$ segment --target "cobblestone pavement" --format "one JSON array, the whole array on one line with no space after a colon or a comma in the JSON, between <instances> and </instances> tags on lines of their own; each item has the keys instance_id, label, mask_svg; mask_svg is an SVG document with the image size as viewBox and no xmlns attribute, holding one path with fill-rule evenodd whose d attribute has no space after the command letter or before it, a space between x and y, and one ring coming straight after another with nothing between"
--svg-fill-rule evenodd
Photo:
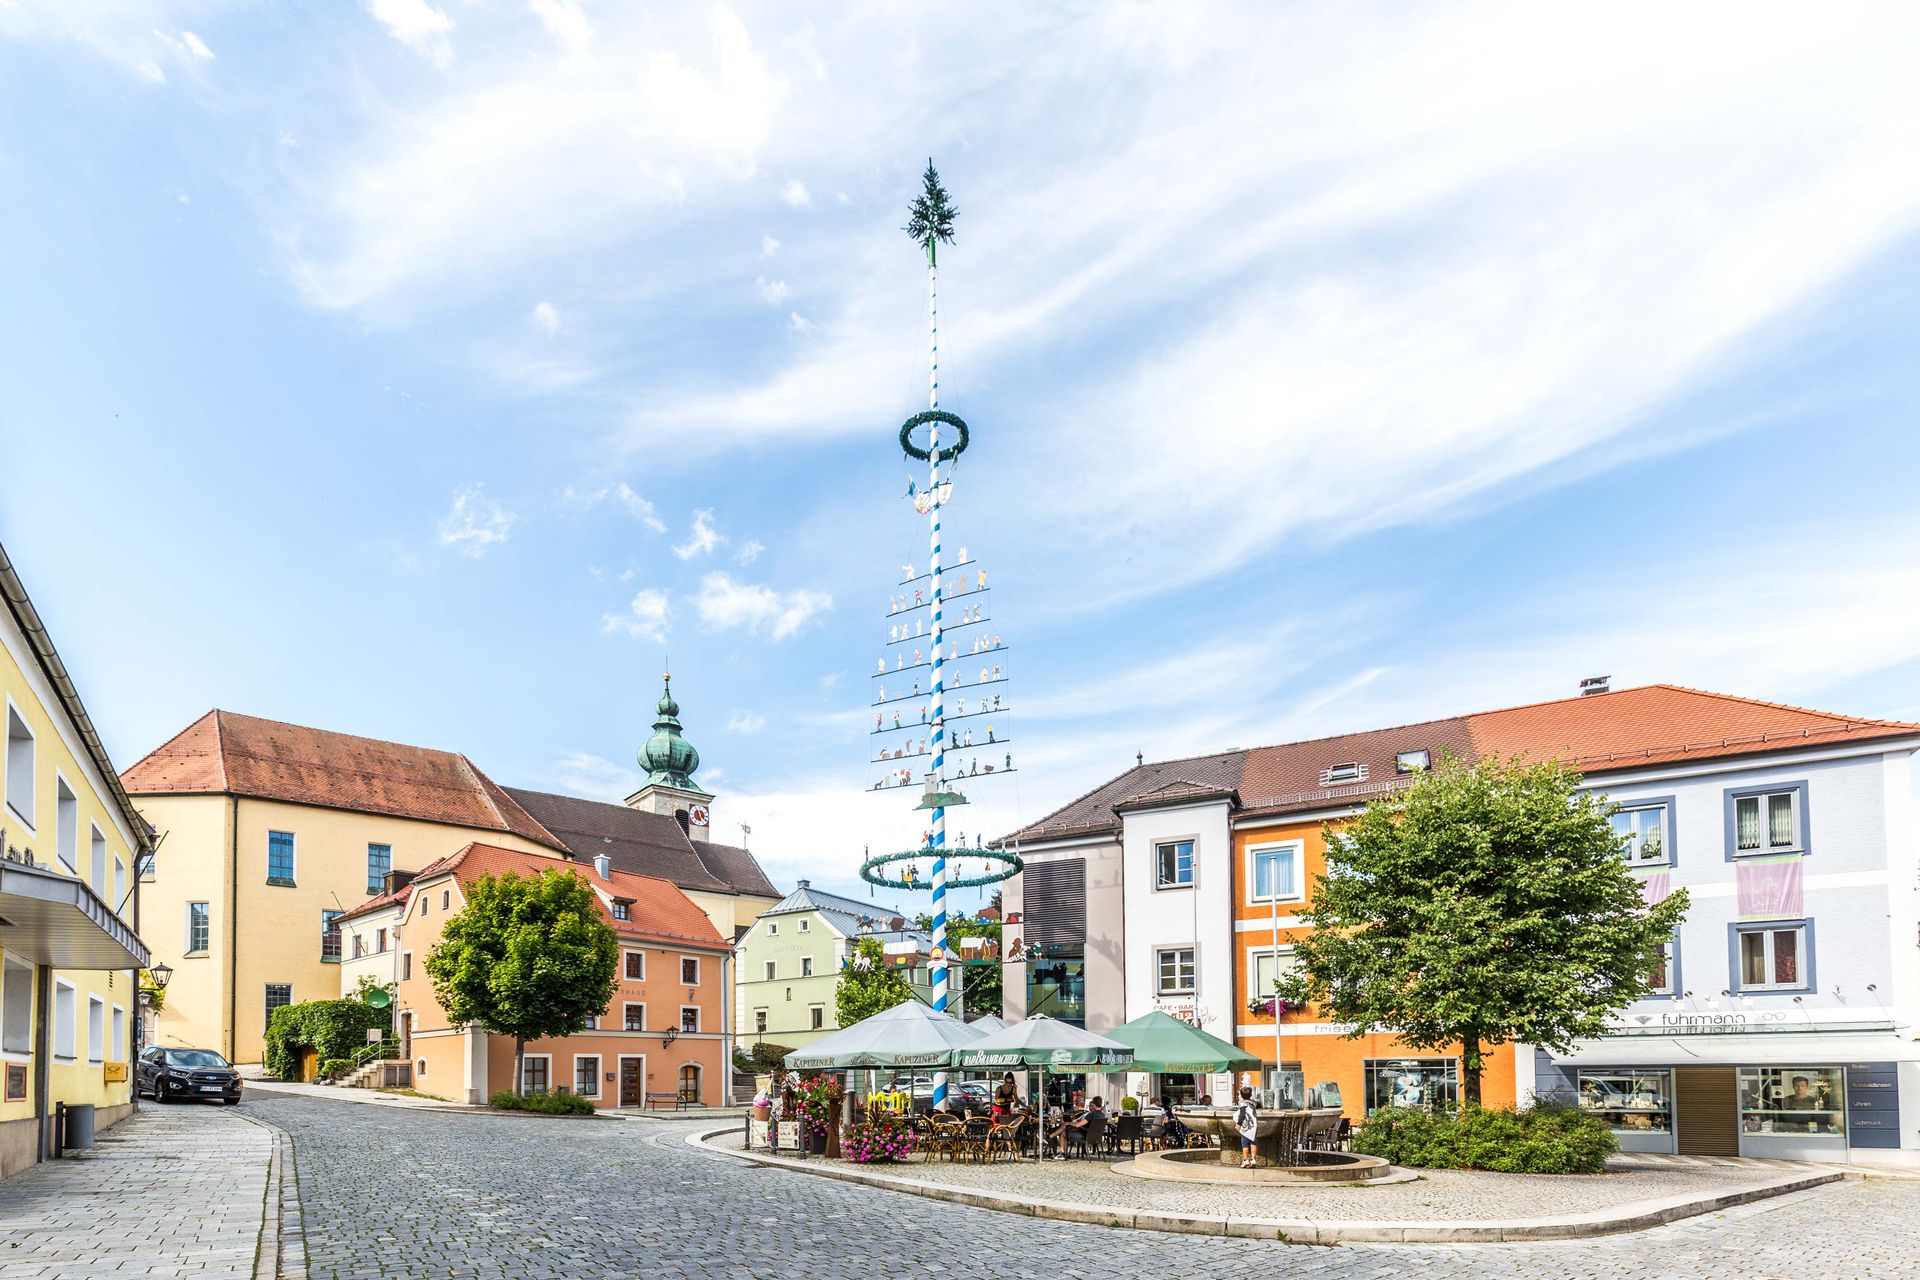
<instances>
[{"instance_id":1,"label":"cobblestone pavement","mask_svg":"<svg viewBox=\"0 0 1920 1280\"><path fill-rule=\"evenodd\" d=\"M143 1105L133 1116L99 1135L93 1156L44 1163L0 1183L0 1280L34 1276L38 1280L96 1280L100 1277L178 1276L204 1280L253 1280L274 1132L222 1107Z\"/></svg>"},{"instance_id":2,"label":"cobblestone pavement","mask_svg":"<svg viewBox=\"0 0 1920 1280\"><path fill-rule=\"evenodd\" d=\"M1058 1201L1112 1205L1129 1209L1284 1219L1367 1221L1499 1220L1579 1214L1686 1194L1708 1197L1766 1183L1811 1167L1790 1162L1684 1161L1668 1157L1617 1157L1606 1175L1556 1176L1428 1171L1417 1180L1376 1186L1360 1183L1289 1187L1238 1187L1140 1179L1116 1173L1112 1162L1094 1160L1000 1161L990 1164L913 1161L882 1172L958 1187ZM740 1134L714 1141L738 1150Z\"/></svg>"},{"instance_id":3,"label":"cobblestone pavement","mask_svg":"<svg viewBox=\"0 0 1920 1280\"><path fill-rule=\"evenodd\" d=\"M685 1125L414 1112L282 1096L247 1105L293 1135L309 1263L314 1280L591 1277L876 1277L1234 1277L1258 1276L1547 1278L1583 1277L1920 1278L1920 1183L1882 1181L1839 1184L1621 1237L1550 1244L1467 1246L1355 1245L1319 1247L1129 1231L1018 1217L763 1168L684 1145Z\"/></svg>"}]
</instances>

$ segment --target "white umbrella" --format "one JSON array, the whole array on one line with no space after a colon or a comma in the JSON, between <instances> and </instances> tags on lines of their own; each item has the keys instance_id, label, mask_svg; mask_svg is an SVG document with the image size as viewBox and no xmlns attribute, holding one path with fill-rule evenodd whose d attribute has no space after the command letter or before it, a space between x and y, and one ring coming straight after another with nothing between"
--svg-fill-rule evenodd
<instances>
[{"instance_id":1,"label":"white umbrella","mask_svg":"<svg viewBox=\"0 0 1920 1280\"><path fill-rule=\"evenodd\" d=\"M789 1068L805 1070L845 1068L947 1068L955 1051L979 1041L986 1033L950 1015L938 1012L912 999L831 1034L811 1045L789 1052L784 1061Z\"/></svg>"}]
</instances>

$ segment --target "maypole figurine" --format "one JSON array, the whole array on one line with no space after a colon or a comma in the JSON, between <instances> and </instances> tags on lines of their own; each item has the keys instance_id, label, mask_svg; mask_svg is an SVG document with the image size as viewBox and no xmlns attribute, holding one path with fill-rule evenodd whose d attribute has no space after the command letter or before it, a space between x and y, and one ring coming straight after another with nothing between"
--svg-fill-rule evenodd
<instances>
[{"instance_id":1,"label":"maypole figurine","mask_svg":"<svg viewBox=\"0 0 1920 1280\"><path fill-rule=\"evenodd\" d=\"M920 849L866 857L861 875L871 884L916 891L924 885L914 859L923 854L931 857L932 981L934 1010L964 1016L964 1004L950 989L947 891L951 888L997 884L1017 874L1023 864L1016 854L982 848L948 848L946 822L948 808L967 803L965 795L949 789L946 755L951 745L945 699L948 662L957 658L959 645L944 638L950 629L943 609L948 595L985 593L985 571L971 581L964 566L948 583L942 564L942 513L953 497L953 466L970 444L967 423L940 407L937 289L937 246L954 243L953 224L957 215L930 159L905 230L927 256L929 332L929 394L927 411L910 417L900 428L898 442L909 458L928 463L924 488L909 480L907 496L929 522L929 563L924 574L911 564L902 565L902 589L913 588L910 610L930 609L930 619L916 618L910 636L903 621L890 637L889 644L929 637L925 657L931 670L930 713L923 706L920 721L931 731L924 741L907 740L907 755L931 755L919 807L931 810L931 826ZM978 877L949 876L948 857L978 859L986 865ZM913 784L912 770L889 770L879 790ZM956 625L964 628L987 621L984 605L963 610ZM945 1073L935 1075L933 1106L945 1110L948 1090ZM915 443L914 434L921 427L928 429L925 448ZM902 861L908 865L892 877L883 868ZM951 444L942 444L943 425L956 433ZM962 546L958 564L971 567L970 553ZM922 649L914 647L912 666L922 666ZM875 760L898 759L882 748ZM964 701L957 701L955 717L965 715ZM901 613L891 596L889 615ZM875 734L894 731L882 723Z\"/></svg>"}]
</instances>

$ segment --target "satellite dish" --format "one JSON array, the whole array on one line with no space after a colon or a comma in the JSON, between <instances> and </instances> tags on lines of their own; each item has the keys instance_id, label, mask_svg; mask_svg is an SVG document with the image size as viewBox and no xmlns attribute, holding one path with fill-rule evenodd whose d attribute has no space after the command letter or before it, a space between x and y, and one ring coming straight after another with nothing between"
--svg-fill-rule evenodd
<instances>
[{"instance_id":1,"label":"satellite dish","mask_svg":"<svg viewBox=\"0 0 1920 1280\"><path fill-rule=\"evenodd\" d=\"M383 987L376 987L368 992L365 998L365 1003L372 1008L379 1009L387 1008L392 1003L392 995Z\"/></svg>"}]
</instances>

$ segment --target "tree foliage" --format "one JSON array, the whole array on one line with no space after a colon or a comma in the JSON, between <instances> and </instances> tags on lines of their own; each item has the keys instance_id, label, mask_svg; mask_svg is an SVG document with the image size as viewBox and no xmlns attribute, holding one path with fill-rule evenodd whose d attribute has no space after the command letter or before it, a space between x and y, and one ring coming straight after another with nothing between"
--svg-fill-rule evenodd
<instances>
[{"instance_id":1,"label":"tree foliage","mask_svg":"<svg viewBox=\"0 0 1920 1280\"><path fill-rule=\"evenodd\" d=\"M529 1040L574 1034L605 1009L617 984L618 944L616 932L601 918L593 889L579 874L555 869L530 878L513 873L478 878L466 891L466 907L448 920L425 964L439 1002L452 1023L477 1023L487 1031L515 1039L515 1088L523 1077L524 1044Z\"/></svg>"},{"instance_id":2,"label":"tree foliage","mask_svg":"<svg viewBox=\"0 0 1920 1280\"><path fill-rule=\"evenodd\" d=\"M930 262L934 261L937 242L954 243L953 223L958 214L942 184L930 158L923 179L923 192L910 204L910 221L904 229L914 241L927 249Z\"/></svg>"},{"instance_id":3,"label":"tree foliage","mask_svg":"<svg viewBox=\"0 0 1920 1280\"><path fill-rule=\"evenodd\" d=\"M1684 889L1650 907L1626 864L1607 800L1582 789L1581 776L1561 765L1490 759L1470 767L1448 757L1402 792L1374 801L1343 831L1327 827L1328 874L1318 878L1305 920L1313 929L1294 943L1295 970L1276 986L1281 998L1317 1003L1329 1019L1354 1025L1350 1037L1389 1031L1418 1049L1461 1047L1466 1102L1478 1105L1483 1050L1518 1040L1565 1052L1573 1040L1601 1035L1611 1014L1649 993L1650 958L1667 942L1688 908Z\"/></svg>"},{"instance_id":4,"label":"tree foliage","mask_svg":"<svg viewBox=\"0 0 1920 1280\"><path fill-rule=\"evenodd\" d=\"M367 1044L366 1031L376 1028L389 1033L392 1029L392 1009L374 1009L357 998L298 1002L275 1009L265 1035L263 1064L268 1072L282 1080L299 1080L304 1050L314 1050L323 1065L333 1059L347 1059Z\"/></svg>"},{"instance_id":5,"label":"tree foliage","mask_svg":"<svg viewBox=\"0 0 1920 1280\"><path fill-rule=\"evenodd\" d=\"M838 981L835 992L836 1016L839 1026L843 1028L914 998L911 986L898 968L888 963L880 942L871 936L856 939L852 954Z\"/></svg>"}]
</instances>

